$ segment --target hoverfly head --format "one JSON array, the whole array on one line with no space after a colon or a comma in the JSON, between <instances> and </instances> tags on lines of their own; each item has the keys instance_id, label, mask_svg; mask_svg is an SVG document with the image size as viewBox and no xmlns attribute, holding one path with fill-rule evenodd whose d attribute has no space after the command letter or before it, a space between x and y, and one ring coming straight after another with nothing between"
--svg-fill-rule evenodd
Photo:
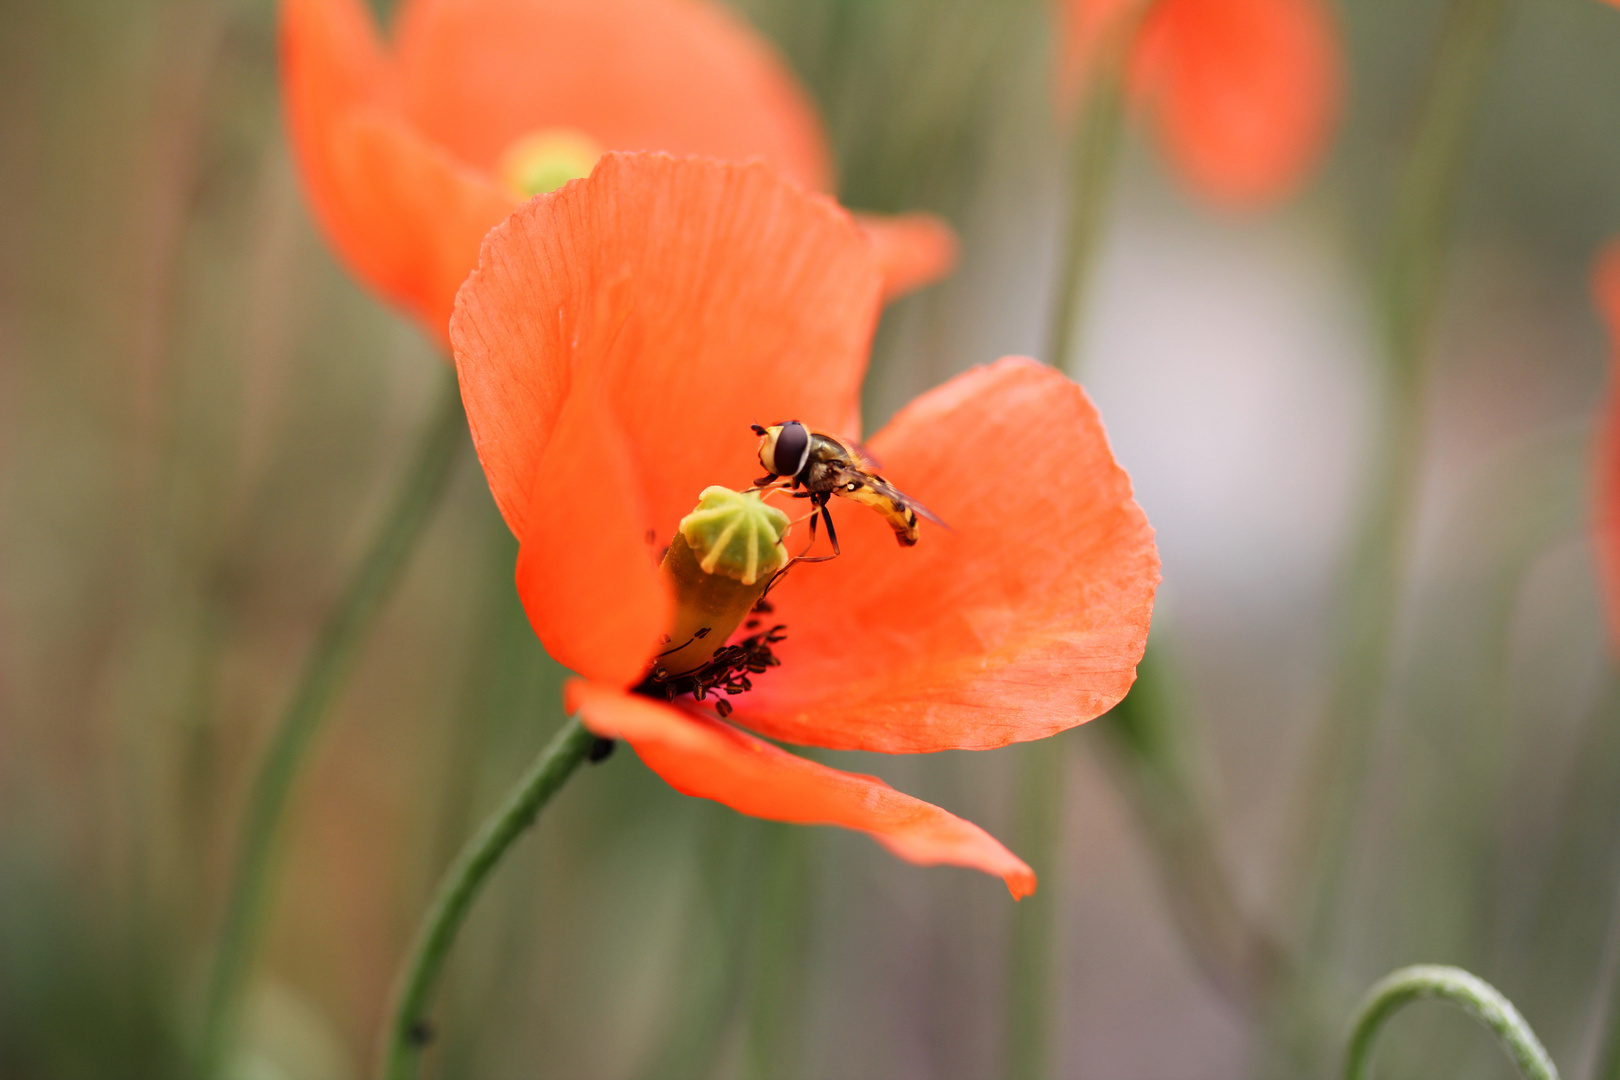
<instances>
[{"instance_id":1,"label":"hoverfly head","mask_svg":"<svg viewBox=\"0 0 1620 1080\"><path fill-rule=\"evenodd\" d=\"M780 476L796 476L805 466L810 452L810 434L803 424L797 421L791 421L762 430L756 424L753 429L762 436L759 452L760 462L768 472Z\"/></svg>"}]
</instances>

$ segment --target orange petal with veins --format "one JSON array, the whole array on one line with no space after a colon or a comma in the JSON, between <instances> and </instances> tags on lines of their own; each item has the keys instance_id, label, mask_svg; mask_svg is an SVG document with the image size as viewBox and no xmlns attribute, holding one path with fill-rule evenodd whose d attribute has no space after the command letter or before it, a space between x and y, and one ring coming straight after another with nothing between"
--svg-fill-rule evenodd
<instances>
[{"instance_id":1,"label":"orange petal with veins","mask_svg":"<svg viewBox=\"0 0 1620 1080\"><path fill-rule=\"evenodd\" d=\"M858 392L877 312L880 280L870 245L832 200L806 192L764 167L648 154L607 154L589 178L532 200L488 236L477 269L460 292L451 337L472 433L494 495L514 534L548 526L544 515L530 522L533 479L572 381L581 372L593 372L623 432L656 539L664 544L710 483L745 488L761 471L749 426L791 419L853 435L858 431Z\"/></svg>"},{"instance_id":2,"label":"orange petal with veins","mask_svg":"<svg viewBox=\"0 0 1620 1080\"><path fill-rule=\"evenodd\" d=\"M566 399L533 482L527 531L521 533L515 583L531 623L548 653L560 663L590 679L625 687L639 681L671 622L674 603L657 569L658 551L649 540L646 502L625 437L593 380L583 377Z\"/></svg>"},{"instance_id":3,"label":"orange petal with veins","mask_svg":"<svg viewBox=\"0 0 1620 1080\"><path fill-rule=\"evenodd\" d=\"M1058 372L1028 359L1006 359L961 375L912 402L869 442L886 478L948 522L949 529L924 521L918 545L900 548L887 524L867 508L834 498L832 510L844 554L827 563L796 566L772 594L776 620L786 625L788 638L775 648L782 665L754 677L754 691L736 699L736 721L773 738L826 747L900 752L990 748L1048 736L1100 715L1126 695L1145 647L1160 568L1152 531L1132 495L1129 479L1113 458L1097 413L1081 389Z\"/></svg>"},{"instance_id":4,"label":"orange petal with veins","mask_svg":"<svg viewBox=\"0 0 1620 1080\"><path fill-rule=\"evenodd\" d=\"M751 816L794 823L836 825L869 833L897 856L920 865L950 864L973 868L1001 877L1016 900L1033 893L1037 882L1031 869L981 828L928 803L896 791L877 778L833 769L797 756L707 716L585 682L573 680L566 689L566 703L598 737L625 739L645 763L681 793L714 800Z\"/></svg>"}]
</instances>

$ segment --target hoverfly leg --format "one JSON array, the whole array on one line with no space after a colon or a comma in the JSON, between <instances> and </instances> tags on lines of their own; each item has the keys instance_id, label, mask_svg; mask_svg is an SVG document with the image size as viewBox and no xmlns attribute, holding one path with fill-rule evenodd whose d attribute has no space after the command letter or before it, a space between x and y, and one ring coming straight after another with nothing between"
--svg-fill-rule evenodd
<instances>
[{"instance_id":1,"label":"hoverfly leg","mask_svg":"<svg viewBox=\"0 0 1620 1080\"><path fill-rule=\"evenodd\" d=\"M841 554L833 523L827 503L823 501L821 505L821 517L825 524L828 537L833 549L834 557Z\"/></svg>"},{"instance_id":2,"label":"hoverfly leg","mask_svg":"<svg viewBox=\"0 0 1620 1080\"><path fill-rule=\"evenodd\" d=\"M809 539L800 555L796 556L790 561L789 566L802 562L813 563L828 561L840 554L832 527L830 515L827 509L828 494L805 492L800 497L812 498L812 510L808 516L809 526ZM811 557L806 553L813 547L816 533L818 516L826 522L829 536L834 548L834 555Z\"/></svg>"},{"instance_id":3,"label":"hoverfly leg","mask_svg":"<svg viewBox=\"0 0 1620 1080\"><path fill-rule=\"evenodd\" d=\"M817 510L813 507L808 519L809 520L808 533L809 531L808 542L797 559L803 560L809 551L813 547L815 540L817 524Z\"/></svg>"}]
</instances>

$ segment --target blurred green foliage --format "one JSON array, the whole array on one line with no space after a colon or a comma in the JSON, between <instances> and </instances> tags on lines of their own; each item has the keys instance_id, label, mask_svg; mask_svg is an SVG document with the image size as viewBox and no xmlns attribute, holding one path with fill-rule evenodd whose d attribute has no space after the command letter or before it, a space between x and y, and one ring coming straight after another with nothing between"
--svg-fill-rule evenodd
<instances>
[{"instance_id":1,"label":"blurred green foliage","mask_svg":"<svg viewBox=\"0 0 1620 1080\"><path fill-rule=\"evenodd\" d=\"M176 1077L197 1008L248 775L319 622L396 480L441 362L411 328L372 302L329 260L302 207L278 120L272 7L265 2L10 0L0 6L0 1076L16 1080ZM1620 864L1620 705L1585 544L1589 428L1607 348L1585 300L1588 258L1620 222L1620 12L1593 0L1520 3L1466 177L1441 319L1420 559L1402 608L1395 685L1381 722L1326 992L1336 1016L1388 968L1415 961L1460 963L1513 997L1571 1075L1596 1053ZM990 1077L1001 1063L1007 900L1000 883L965 871L911 868L857 836L759 823L674 794L624 751L575 780L493 883L452 963L433 1069L453 1077L650 1077ZM391 605L297 803L271 941L255 985L243 1080L338 1080L367 1074L388 982L434 879L473 823L560 722L559 673L535 643L509 585L514 548L469 463ZM970 364L1040 347L1064 161L1053 111L1049 14L1041 0L749 0L739 8L779 44L822 106L838 154L844 201L865 210L935 209L962 231L965 263L954 279L892 308L880 332L866 404L873 426L912 395ZM1179 939L1140 832L1097 761L1100 730L1068 734L1064 862L1036 868L1059 908L1057 1061L1061 1075L1226 1077L1263 1057L1263 1035L1202 979ZM1166 531L1167 595L1213 812L1244 906L1285 937L1283 838L1323 680L1321 584L1286 578L1213 612L1174 557L1200 538ZM1383 0L1341 9L1350 65L1346 121L1325 175L1277 218L1188 228L1199 243L1251 230L1294 230L1348 269L1348 304L1363 304L1440 4ZM827 754L1010 836L1016 800L1011 754L894 759ZM1465 1019L1423 1013L1385 1036L1382 1075L1507 1075ZM1112 243L1124 250L1155 221L1201 221L1140 136L1130 144ZM1138 278L1142 319L1176 318ZM1114 427L1121 446L1178 433Z\"/></svg>"}]
</instances>

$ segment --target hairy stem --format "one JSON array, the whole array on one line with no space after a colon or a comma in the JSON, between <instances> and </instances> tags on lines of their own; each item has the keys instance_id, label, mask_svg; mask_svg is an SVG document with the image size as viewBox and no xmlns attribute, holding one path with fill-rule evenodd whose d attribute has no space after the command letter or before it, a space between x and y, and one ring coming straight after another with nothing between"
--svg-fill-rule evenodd
<instances>
[{"instance_id":1,"label":"hairy stem","mask_svg":"<svg viewBox=\"0 0 1620 1080\"><path fill-rule=\"evenodd\" d=\"M1419 965L1398 970L1373 986L1358 1009L1346 1052L1343 1080L1364 1080L1368 1076L1374 1043L1385 1022L1399 1009L1416 999L1442 999L1462 1008L1491 1030L1526 1080L1559 1080L1556 1068L1539 1040L1515 1007L1493 987L1468 972L1451 966Z\"/></svg>"},{"instance_id":2,"label":"hairy stem","mask_svg":"<svg viewBox=\"0 0 1620 1080\"><path fill-rule=\"evenodd\" d=\"M453 943L479 893L510 847L534 821L556 792L588 756L596 739L577 719L570 719L546 746L502 802L461 851L439 884L397 981L387 1025L383 1033L380 1077L384 1080L411 1080L417 1073L422 1051L432 1034L426 1019L426 1008Z\"/></svg>"},{"instance_id":3,"label":"hairy stem","mask_svg":"<svg viewBox=\"0 0 1620 1080\"><path fill-rule=\"evenodd\" d=\"M237 861L206 1001L199 1059L199 1074L209 1079L224 1072L238 1020L241 991L251 967L271 904L278 843L291 794L317 736L370 631L432 515L466 439L465 420L454 374L447 371L431 414L420 431L410 465L377 532L323 626L254 779L238 847Z\"/></svg>"}]
</instances>

